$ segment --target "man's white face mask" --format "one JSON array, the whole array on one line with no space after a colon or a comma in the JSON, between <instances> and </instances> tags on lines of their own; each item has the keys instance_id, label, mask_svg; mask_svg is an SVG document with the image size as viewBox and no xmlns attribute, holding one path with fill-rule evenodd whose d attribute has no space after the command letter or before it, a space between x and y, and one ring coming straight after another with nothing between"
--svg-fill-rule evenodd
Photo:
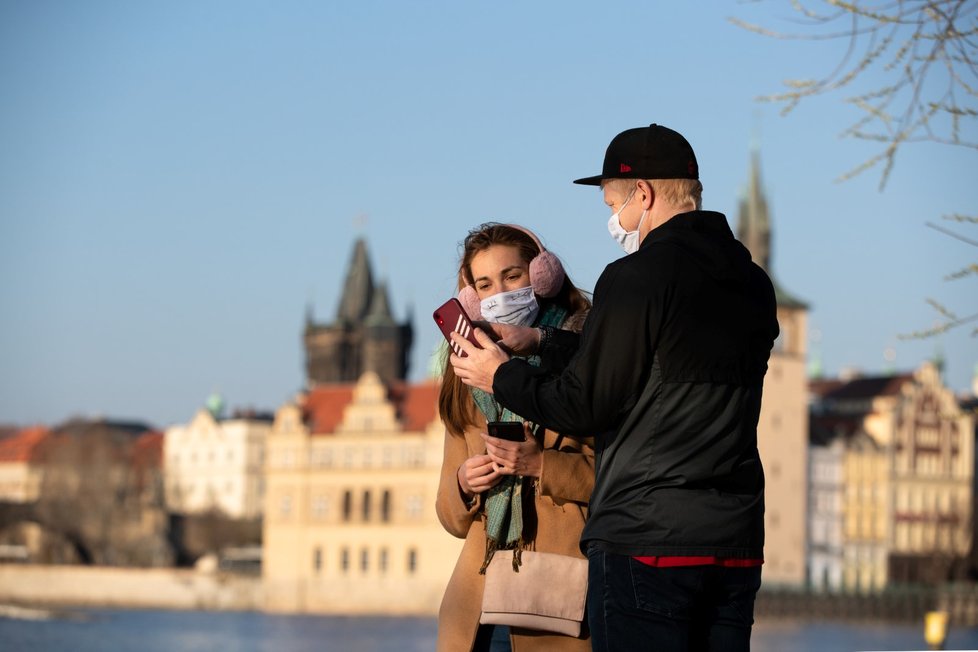
<instances>
[{"instance_id":1,"label":"man's white face mask","mask_svg":"<svg viewBox=\"0 0 978 652\"><path fill-rule=\"evenodd\" d=\"M539 305L533 291L532 285L527 287L496 294L481 300L481 312L484 318L489 322L523 326L532 324L539 312Z\"/></svg>"},{"instance_id":2,"label":"man's white face mask","mask_svg":"<svg viewBox=\"0 0 978 652\"><path fill-rule=\"evenodd\" d=\"M648 211L644 209L637 228L633 231L626 231L620 221L620 215L636 192L637 188L634 188L617 212L612 214L608 222L608 230L612 237L622 248L628 255L638 250L640 243L639 232Z\"/></svg>"}]
</instances>

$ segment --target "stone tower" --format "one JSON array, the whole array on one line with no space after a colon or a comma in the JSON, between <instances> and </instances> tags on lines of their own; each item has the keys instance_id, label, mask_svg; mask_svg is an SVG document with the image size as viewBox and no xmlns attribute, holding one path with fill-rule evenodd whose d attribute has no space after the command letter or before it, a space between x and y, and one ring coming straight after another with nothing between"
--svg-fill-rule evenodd
<instances>
[{"instance_id":1,"label":"stone tower","mask_svg":"<svg viewBox=\"0 0 978 652\"><path fill-rule=\"evenodd\" d=\"M774 275L771 265L771 241L772 227L767 200L762 187L758 151L753 147L747 189L740 202L737 231L738 239L750 250L753 260L768 273L775 287L780 334L774 345L764 383L762 407L758 427L758 447L764 467L766 480L765 545L765 581L774 584L801 586L806 580L808 467L808 419L806 363L807 353L807 305L783 289Z\"/></svg>"},{"instance_id":2,"label":"stone tower","mask_svg":"<svg viewBox=\"0 0 978 652\"><path fill-rule=\"evenodd\" d=\"M404 323L398 324L392 315L386 285L374 282L365 241L360 237L355 242L335 320L328 324L318 324L314 322L311 310L307 313L304 340L306 355L306 375L308 387L326 383L355 383L365 371L373 371L385 382L405 379L408 371L408 358L413 337L410 314Z\"/></svg>"}]
</instances>

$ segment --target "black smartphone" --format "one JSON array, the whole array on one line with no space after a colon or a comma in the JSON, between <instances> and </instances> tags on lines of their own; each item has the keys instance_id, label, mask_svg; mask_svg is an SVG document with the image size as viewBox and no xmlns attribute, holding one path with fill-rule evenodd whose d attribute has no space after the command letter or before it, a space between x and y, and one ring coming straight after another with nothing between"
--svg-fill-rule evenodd
<instances>
[{"instance_id":1,"label":"black smartphone","mask_svg":"<svg viewBox=\"0 0 978 652\"><path fill-rule=\"evenodd\" d=\"M516 442L525 441L525 434L523 422L516 421L514 422L488 422L487 427L487 431L489 435L498 438Z\"/></svg>"},{"instance_id":2,"label":"black smartphone","mask_svg":"<svg viewBox=\"0 0 978 652\"><path fill-rule=\"evenodd\" d=\"M480 344L476 341L472 323L460 303L455 297L447 301L436 309L433 314L433 318L455 354L461 357L466 357L466 353L451 339L451 332L458 332L476 347L481 348Z\"/></svg>"}]
</instances>

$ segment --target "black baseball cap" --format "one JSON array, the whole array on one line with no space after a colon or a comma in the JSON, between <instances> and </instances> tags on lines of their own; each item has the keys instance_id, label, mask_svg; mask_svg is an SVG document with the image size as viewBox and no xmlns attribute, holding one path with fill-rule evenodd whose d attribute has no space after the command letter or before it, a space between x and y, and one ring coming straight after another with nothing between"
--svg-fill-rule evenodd
<instances>
[{"instance_id":1,"label":"black baseball cap","mask_svg":"<svg viewBox=\"0 0 978 652\"><path fill-rule=\"evenodd\" d=\"M572 183L598 186L604 179L698 179L698 165L692 148L686 139L676 131L656 124L645 127L630 129L619 133L610 143L605 154L603 169L600 175L577 179Z\"/></svg>"}]
</instances>

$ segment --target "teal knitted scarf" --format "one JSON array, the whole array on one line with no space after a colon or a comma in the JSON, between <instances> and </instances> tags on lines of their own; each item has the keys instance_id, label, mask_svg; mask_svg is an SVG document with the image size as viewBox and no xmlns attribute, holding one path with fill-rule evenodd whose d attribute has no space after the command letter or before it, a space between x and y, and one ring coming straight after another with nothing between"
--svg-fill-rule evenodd
<instances>
[{"instance_id":1,"label":"teal knitted scarf","mask_svg":"<svg viewBox=\"0 0 978 652\"><path fill-rule=\"evenodd\" d=\"M479 572L484 574L497 549L514 549L513 568L518 573L521 560L523 521L522 502L523 476L506 475L493 487L486 492L484 513L487 544L485 557ZM491 394L477 388L470 388L473 398L487 421L524 421L520 416L499 405ZM533 326L551 326L558 327L566 320L567 310L551 303L541 314ZM524 358L530 365L539 366L540 358L536 354Z\"/></svg>"}]
</instances>

